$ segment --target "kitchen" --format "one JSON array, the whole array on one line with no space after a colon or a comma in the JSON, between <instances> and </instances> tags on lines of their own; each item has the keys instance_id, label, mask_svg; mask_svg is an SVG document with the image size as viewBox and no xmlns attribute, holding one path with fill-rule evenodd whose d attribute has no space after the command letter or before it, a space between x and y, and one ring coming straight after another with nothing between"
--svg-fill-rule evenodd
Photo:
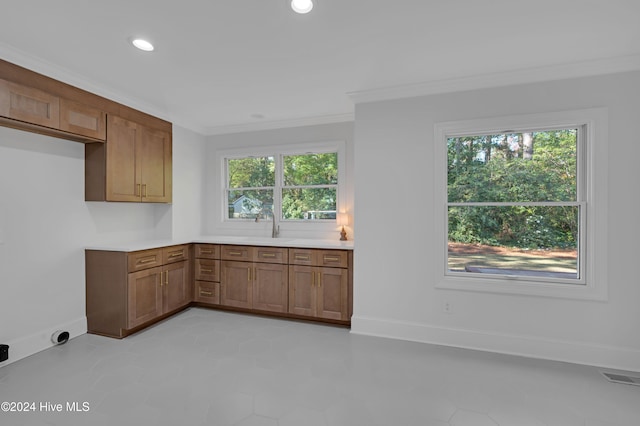
<instances>
[{"instance_id":1,"label":"kitchen","mask_svg":"<svg viewBox=\"0 0 640 426\"><path fill-rule=\"evenodd\" d=\"M2 282L0 343L10 344L12 358L19 359L51 346L50 334L59 329L68 330L73 338L86 332L84 248L92 244L144 240L190 239L202 235L238 232L220 227L218 152L240 146L245 148L327 141L345 141L347 209L352 215L347 234L354 239L354 294L351 333L469 348L638 372L640 345L636 330L640 315L635 302L640 296L633 269L636 242L640 234L635 215L639 207L632 184L640 178L633 159L638 157L635 126L640 108L640 81L638 52L624 40L634 40L634 25L625 25L623 16L600 21L597 13L584 13L584 20L616 31L628 31L606 45L588 39L597 52L577 57L572 65L557 56L545 66L522 65L506 73L487 70L469 78L432 78L436 82L403 86L401 81L387 84L349 87L355 111L337 109L333 115L320 115L317 119L277 120L271 123L221 125L218 132L209 132L200 125L188 125L189 110L173 119L173 195L172 204L85 202L84 197L84 144L0 126L0 271ZM440 278L438 229L433 154L434 124L449 121L605 107L608 111L608 160L602 173L608 175L605 256L597 261L606 267L607 297L599 301L453 290L435 288ZM77 75L49 65L54 59L42 60L11 47L11 40L4 32L1 58L60 80L81 83L86 91L94 87ZM167 119L161 100L150 109L135 99L135 90L130 93L134 103L120 92L115 100ZM398 199L412 199L418 214L404 219L396 210ZM269 236L269 223L263 222L241 232ZM340 238L336 228L311 237ZM442 312L445 301L453 307L452 315ZM394 171L391 175L379 172L384 164ZM98 93L108 98L109 82ZM385 193L391 202L380 201ZM318 10L331 4L323 1ZM539 45L548 47L546 38Z\"/></svg>"}]
</instances>

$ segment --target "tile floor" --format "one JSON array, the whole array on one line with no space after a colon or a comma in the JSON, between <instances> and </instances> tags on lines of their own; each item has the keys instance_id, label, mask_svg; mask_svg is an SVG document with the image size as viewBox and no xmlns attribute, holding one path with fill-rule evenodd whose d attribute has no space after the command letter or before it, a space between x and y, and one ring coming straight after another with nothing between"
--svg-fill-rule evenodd
<instances>
[{"instance_id":1,"label":"tile floor","mask_svg":"<svg viewBox=\"0 0 640 426\"><path fill-rule=\"evenodd\" d=\"M84 425L133 425L344 426L640 426L640 387L608 383L596 368L350 334L345 328L192 308L154 327L121 341L87 334L0 369L0 401L36 402L36 412L0 413L0 425ZM62 412L46 412L40 403L62 404Z\"/></svg>"}]
</instances>

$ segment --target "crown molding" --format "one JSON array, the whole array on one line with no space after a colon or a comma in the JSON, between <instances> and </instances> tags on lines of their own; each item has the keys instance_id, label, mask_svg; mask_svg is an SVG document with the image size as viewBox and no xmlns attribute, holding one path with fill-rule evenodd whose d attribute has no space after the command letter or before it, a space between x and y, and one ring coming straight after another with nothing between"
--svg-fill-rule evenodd
<instances>
[{"instance_id":1,"label":"crown molding","mask_svg":"<svg viewBox=\"0 0 640 426\"><path fill-rule=\"evenodd\" d=\"M350 92L346 93L355 104L447 93L540 82L575 78L617 73L640 70L640 55L633 55L549 66L524 69L459 78L431 81Z\"/></svg>"},{"instance_id":2,"label":"crown molding","mask_svg":"<svg viewBox=\"0 0 640 426\"><path fill-rule=\"evenodd\" d=\"M315 125L330 124L344 122L354 121L354 113L337 114L280 120L254 122L248 123L240 123L229 125L213 126L208 128L205 134L209 136L215 135L257 131L306 126Z\"/></svg>"}]
</instances>

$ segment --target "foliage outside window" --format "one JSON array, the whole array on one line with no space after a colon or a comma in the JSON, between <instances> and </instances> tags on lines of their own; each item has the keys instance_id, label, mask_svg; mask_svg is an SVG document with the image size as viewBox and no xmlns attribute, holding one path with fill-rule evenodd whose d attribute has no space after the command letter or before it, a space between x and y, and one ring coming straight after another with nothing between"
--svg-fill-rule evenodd
<instances>
[{"instance_id":1,"label":"foliage outside window","mask_svg":"<svg viewBox=\"0 0 640 426\"><path fill-rule=\"evenodd\" d=\"M274 214L281 220L335 220L337 207L338 175L338 155L335 151L328 153L309 153L290 155L279 155L256 157L226 158L226 198L228 219L254 219L258 216L269 220Z\"/></svg>"},{"instance_id":2,"label":"foliage outside window","mask_svg":"<svg viewBox=\"0 0 640 426\"><path fill-rule=\"evenodd\" d=\"M449 273L484 274L536 277L577 283L581 276L581 244L584 216L579 165L582 129L578 127L538 130L527 132L508 132L447 137L447 269Z\"/></svg>"}]
</instances>

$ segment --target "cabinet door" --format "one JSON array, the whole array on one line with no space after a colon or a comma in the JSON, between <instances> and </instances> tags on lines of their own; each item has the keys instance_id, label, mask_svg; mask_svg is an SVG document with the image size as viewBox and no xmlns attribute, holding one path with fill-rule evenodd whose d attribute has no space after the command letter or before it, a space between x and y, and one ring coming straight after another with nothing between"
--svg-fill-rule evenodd
<instances>
[{"instance_id":1,"label":"cabinet door","mask_svg":"<svg viewBox=\"0 0 640 426\"><path fill-rule=\"evenodd\" d=\"M316 316L316 310L317 302L315 284L317 278L316 269L308 266L294 265L289 266L289 301L288 312L295 314L307 316Z\"/></svg>"},{"instance_id":2,"label":"cabinet door","mask_svg":"<svg viewBox=\"0 0 640 426\"><path fill-rule=\"evenodd\" d=\"M248 262L222 261L221 264L221 305L250 309L252 306L252 284L253 264Z\"/></svg>"},{"instance_id":3,"label":"cabinet door","mask_svg":"<svg viewBox=\"0 0 640 426\"><path fill-rule=\"evenodd\" d=\"M162 271L161 267L157 267L128 274L127 323L127 328L133 328L157 317L162 314L162 289L161 285Z\"/></svg>"},{"instance_id":4,"label":"cabinet door","mask_svg":"<svg viewBox=\"0 0 640 426\"><path fill-rule=\"evenodd\" d=\"M62 98L60 100L60 130L84 136L103 141L106 139L106 114L102 110L73 101Z\"/></svg>"},{"instance_id":5,"label":"cabinet door","mask_svg":"<svg viewBox=\"0 0 640 426\"><path fill-rule=\"evenodd\" d=\"M137 124L115 116L108 116L107 121L106 164L106 201L117 201L132 202L141 201L141 174L139 163L138 135L139 130Z\"/></svg>"},{"instance_id":6,"label":"cabinet door","mask_svg":"<svg viewBox=\"0 0 640 426\"><path fill-rule=\"evenodd\" d=\"M140 179L142 200L144 202L158 202L167 203L171 202L172 196L172 149L171 136L168 132L147 128L143 126L139 126L139 155L141 175Z\"/></svg>"},{"instance_id":7,"label":"cabinet door","mask_svg":"<svg viewBox=\"0 0 640 426\"><path fill-rule=\"evenodd\" d=\"M348 312L348 270L339 268L318 268L317 293L318 291L317 316L323 318L339 320L347 320Z\"/></svg>"},{"instance_id":8,"label":"cabinet door","mask_svg":"<svg viewBox=\"0 0 640 426\"><path fill-rule=\"evenodd\" d=\"M59 129L59 98L48 93L39 90L0 79L0 115L5 117L55 129Z\"/></svg>"},{"instance_id":9,"label":"cabinet door","mask_svg":"<svg viewBox=\"0 0 640 426\"><path fill-rule=\"evenodd\" d=\"M288 269L287 265L262 263L256 263L254 267L253 280L253 309L276 312L287 312L288 300Z\"/></svg>"},{"instance_id":10,"label":"cabinet door","mask_svg":"<svg viewBox=\"0 0 640 426\"><path fill-rule=\"evenodd\" d=\"M184 306L190 302L190 290L188 270L188 262L184 261L163 266L164 283L163 281L163 313L169 312Z\"/></svg>"}]
</instances>

